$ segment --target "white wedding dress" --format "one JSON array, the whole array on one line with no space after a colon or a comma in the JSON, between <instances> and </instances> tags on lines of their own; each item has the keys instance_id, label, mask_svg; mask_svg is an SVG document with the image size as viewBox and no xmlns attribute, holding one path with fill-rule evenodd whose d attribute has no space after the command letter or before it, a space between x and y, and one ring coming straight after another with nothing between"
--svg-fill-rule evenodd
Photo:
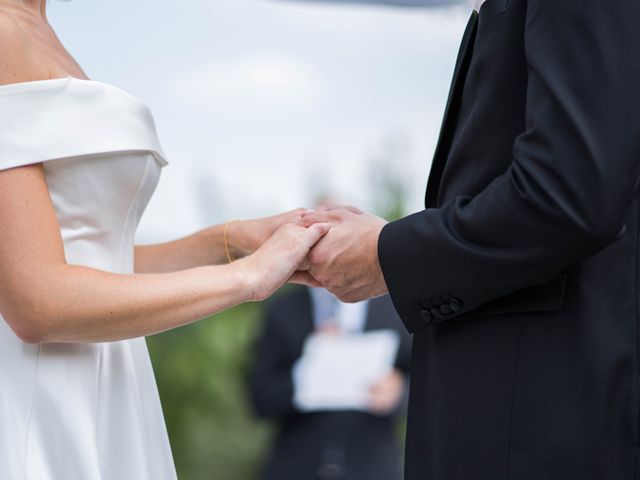
<instances>
[{"instance_id":1,"label":"white wedding dress","mask_svg":"<svg viewBox=\"0 0 640 480\"><path fill-rule=\"evenodd\" d=\"M0 316L0 480L174 480L176 476L152 368L144 339L96 344L23 344ZM99 82L66 78L0 86L0 170L43 162L51 198L57 214L68 263L123 274L133 273L134 234L141 216L157 184L162 166L166 164L150 111L143 103L123 91Z\"/></svg>"}]
</instances>

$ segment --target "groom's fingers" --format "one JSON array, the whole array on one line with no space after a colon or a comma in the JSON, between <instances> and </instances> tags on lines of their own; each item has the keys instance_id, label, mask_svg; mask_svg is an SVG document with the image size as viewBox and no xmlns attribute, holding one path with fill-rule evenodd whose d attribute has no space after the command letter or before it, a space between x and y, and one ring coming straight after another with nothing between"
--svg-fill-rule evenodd
<instances>
[{"instance_id":1,"label":"groom's fingers","mask_svg":"<svg viewBox=\"0 0 640 480\"><path fill-rule=\"evenodd\" d=\"M367 299L370 298L368 287L363 287L352 290L348 288L333 288L329 287L330 292L334 294L338 299L344 303L358 303Z\"/></svg>"},{"instance_id":2,"label":"groom's fingers","mask_svg":"<svg viewBox=\"0 0 640 480\"><path fill-rule=\"evenodd\" d=\"M317 211L312 213L306 214L303 217L301 221L302 226L309 227L315 224L320 223L329 223L333 220L335 220L334 216L332 216L330 212L321 212Z\"/></svg>"},{"instance_id":3,"label":"groom's fingers","mask_svg":"<svg viewBox=\"0 0 640 480\"><path fill-rule=\"evenodd\" d=\"M308 259L305 259L300 265L298 268L299 272L300 271L306 272L310 270L310 263Z\"/></svg>"},{"instance_id":4,"label":"groom's fingers","mask_svg":"<svg viewBox=\"0 0 640 480\"><path fill-rule=\"evenodd\" d=\"M289 280L289 283L308 286L310 287L319 288L323 285L315 279L309 272L304 271L295 272Z\"/></svg>"}]
</instances>

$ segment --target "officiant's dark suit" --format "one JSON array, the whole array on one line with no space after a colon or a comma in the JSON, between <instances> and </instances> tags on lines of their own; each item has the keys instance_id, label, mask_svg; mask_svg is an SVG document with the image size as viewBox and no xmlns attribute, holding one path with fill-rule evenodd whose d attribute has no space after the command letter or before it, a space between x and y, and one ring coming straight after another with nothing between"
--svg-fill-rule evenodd
<instances>
[{"instance_id":1,"label":"officiant's dark suit","mask_svg":"<svg viewBox=\"0 0 640 480\"><path fill-rule=\"evenodd\" d=\"M639 478L638 459L640 444L639 284L640 54L640 2L636 0L487 0L479 14L472 16L465 34L445 118L428 185L426 210L386 226L379 241L379 257L393 301L414 338L406 471L406 480L631 480Z\"/></svg>"},{"instance_id":2,"label":"officiant's dark suit","mask_svg":"<svg viewBox=\"0 0 640 480\"><path fill-rule=\"evenodd\" d=\"M296 287L272 300L267 309L263 330L258 340L256 354L250 382L253 404L258 414L276 421L278 429L274 444L260 478L264 480L399 480L402 476L402 453L397 434L398 409L390 415L379 416L368 413L351 411L300 412L294 404L294 384L292 378L292 368L302 354L305 340L314 330L314 309L308 288ZM371 300L367 308L363 332L389 329L396 330L400 336L400 346L396 359L396 368L407 373L410 361L410 339L388 297Z\"/></svg>"}]
</instances>

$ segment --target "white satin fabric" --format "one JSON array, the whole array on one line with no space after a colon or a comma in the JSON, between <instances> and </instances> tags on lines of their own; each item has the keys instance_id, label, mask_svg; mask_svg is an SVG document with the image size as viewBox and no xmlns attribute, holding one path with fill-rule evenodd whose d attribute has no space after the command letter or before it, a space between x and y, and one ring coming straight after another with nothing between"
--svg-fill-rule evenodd
<instances>
[{"instance_id":1,"label":"white satin fabric","mask_svg":"<svg viewBox=\"0 0 640 480\"><path fill-rule=\"evenodd\" d=\"M0 480L174 480L176 476L152 368L144 339L98 344L23 344L0 316ZM141 216L157 184L162 166L166 164L150 111L143 103L119 89L98 82L67 78L0 86L0 170L43 162L47 182L60 226L68 263L124 274L133 272L134 235Z\"/></svg>"}]
</instances>

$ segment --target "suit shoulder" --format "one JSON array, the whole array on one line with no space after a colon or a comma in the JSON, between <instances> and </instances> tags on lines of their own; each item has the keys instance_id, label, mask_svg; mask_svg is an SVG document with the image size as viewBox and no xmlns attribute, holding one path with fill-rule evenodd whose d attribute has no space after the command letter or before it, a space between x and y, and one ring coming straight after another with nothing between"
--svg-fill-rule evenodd
<instances>
[{"instance_id":1,"label":"suit shoulder","mask_svg":"<svg viewBox=\"0 0 640 480\"><path fill-rule=\"evenodd\" d=\"M288 327L292 317L297 317L309 313L311 308L310 298L306 287L292 286L285 289L272 297L266 304L264 317L269 327L274 328L278 328L282 325Z\"/></svg>"},{"instance_id":2,"label":"suit shoulder","mask_svg":"<svg viewBox=\"0 0 640 480\"><path fill-rule=\"evenodd\" d=\"M295 286L290 286L283 289L270 298L266 303L268 309L277 309L287 307L289 307L294 304L302 301L309 295L306 287L294 285Z\"/></svg>"}]
</instances>

